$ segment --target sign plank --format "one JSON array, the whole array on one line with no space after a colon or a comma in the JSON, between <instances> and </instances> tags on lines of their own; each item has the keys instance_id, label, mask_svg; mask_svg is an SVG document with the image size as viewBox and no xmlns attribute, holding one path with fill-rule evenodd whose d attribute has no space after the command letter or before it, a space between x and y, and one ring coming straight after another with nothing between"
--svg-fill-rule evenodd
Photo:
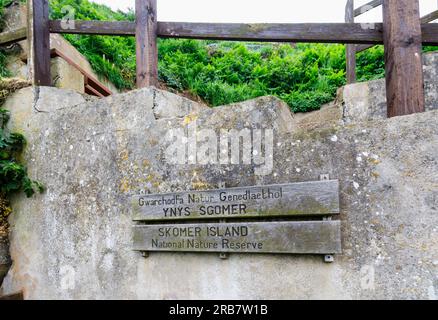
<instances>
[{"instance_id":1,"label":"sign plank","mask_svg":"<svg viewBox=\"0 0 438 320\"><path fill-rule=\"evenodd\" d=\"M191 191L175 193L147 195L137 195L132 197L132 205L134 213L134 221L161 221L215 219L277 217L300 216L317 216L339 214L339 180L330 180L322 181L262 186L244 187L203 191Z\"/></svg>"},{"instance_id":2,"label":"sign plank","mask_svg":"<svg viewBox=\"0 0 438 320\"><path fill-rule=\"evenodd\" d=\"M134 225L134 250L141 251L186 252L213 252L236 253L278 253L301 254L330 254L341 253L341 221L311 221L307 222L280 222L244 223L194 224L166 225Z\"/></svg>"}]
</instances>

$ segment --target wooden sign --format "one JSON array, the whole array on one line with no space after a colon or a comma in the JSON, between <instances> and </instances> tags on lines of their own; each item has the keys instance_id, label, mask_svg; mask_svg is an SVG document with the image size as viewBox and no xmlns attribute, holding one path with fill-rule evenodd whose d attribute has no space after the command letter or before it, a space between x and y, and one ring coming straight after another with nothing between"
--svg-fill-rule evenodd
<instances>
[{"instance_id":1,"label":"wooden sign","mask_svg":"<svg viewBox=\"0 0 438 320\"><path fill-rule=\"evenodd\" d=\"M255 253L279 253L302 254L332 254L341 252L341 230L339 221L310 221L306 222L279 222L235 223L156 225L134 225L134 250L141 251L195 252Z\"/></svg>"},{"instance_id":2,"label":"wooden sign","mask_svg":"<svg viewBox=\"0 0 438 320\"><path fill-rule=\"evenodd\" d=\"M175 193L147 195L137 195L132 198L132 205L134 213L134 221L164 221L187 220L250 218L304 216L315 216L339 214L339 184L337 180L321 181L263 186L244 187L203 191L191 191Z\"/></svg>"}]
</instances>

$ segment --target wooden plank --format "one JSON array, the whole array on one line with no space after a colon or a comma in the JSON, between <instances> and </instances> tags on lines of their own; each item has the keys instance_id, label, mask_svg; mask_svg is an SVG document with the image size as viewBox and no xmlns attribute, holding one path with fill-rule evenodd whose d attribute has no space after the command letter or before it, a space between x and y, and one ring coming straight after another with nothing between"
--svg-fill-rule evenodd
<instances>
[{"instance_id":1,"label":"wooden plank","mask_svg":"<svg viewBox=\"0 0 438 320\"><path fill-rule=\"evenodd\" d=\"M361 15L381 5L382 5L383 0L373 0L361 6L354 10L354 17L360 16Z\"/></svg>"},{"instance_id":2,"label":"wooden plank","mask_svg":"<svg viewBox=\"0 0 438 320\"><path fill-rule=\"evenodd\" d=\"M62 29L62 20L50 20L50 31L53 33L81 34L96 35L128 36L135 36L136 33L135 28L136 23L125 21L74 21L74 28L70 29Z\"/></svg>"},{"instance_id":3,"label":"wooden plank","mask_svg":"<svg viewBox=\"0 0 438 320\"><path fill-rule=\"evenodd\" d=\"M363 29L360 24L332 23L279 24L242 24L232 23L228 24L212 23L187 23L163 22L158 24L158 36L166 38L188 38L218 40L252 41L283 42L311 42L334 43L372 43L377 44L382 41L382 25L377 24L375 30L371 30Z\"/></svg>"},{"instance_id":4,"label":"wooden plank","mask_svg":"<svg viewBox=\"0 0 438 320\"><path fill-rule=\"evenodd\" d=\"M362 43L362 45L358 44L360 45L355 45L356 49L356 53L358 53L369 49L375 46L376 45L371 45L367 44L363 45Z\"/></svg>"},{"instance_id":5,"label":"wooden plank","mask_svg":"<svg viewBox=\"0 0 438 320\"><path fill-rule=\"evenodd\" d=\"M158 84L158 60L157 37L157 0L136 0L136 42L137 88L141 88L150 86L154 86Z\"/></svg>"},{"instance_id":6,"label":"wooden plank","mask_svg":"<svg viewBox=\"0 0 438 320\"><path fill-rule=\"evenodd\" d=\"M7 301L20 300L24 300L24 297L23 292L18 292L18 293L7 295L0 296L0 301Z\"/></svg>"},{"instance_id":7,"label":"wooden plank","mask_svg":"<svg viewBox=\"0 0 438 320\"><path fill-rule=\"evenodd\" d=\"M40 86L51 86L50 60L50 42L49 19L49 6L47 0L42 0L40 1L33 1L34 36L34 73L35 85Z\"/></svg>"},{"instance_id":8,"label":"wooden plank","mask_svg":"<svg viewBox=\"0 0 438 320\"><path fill-rule=\"evenodd\" d=\"M329 181L322 181L286 184L263 186L244 187L203 191L192 191L162 194L144 195L134 195L131 200L134 216L133 221L165 221L188 220L223 219L274 217L307 216L317 216L335 214L339 214L339 183L336 179Z\"/></svg>"},{"instance_id":9,"label":"wooden plank","mask_svg":"<svg viewBox=\"0 0 438 320\"><path fill-rule=\"evenodd\" d=\"M438 19L438 10L436 10L426 15L421 18L421 23L424 24L432 22Z\"/></svg>"},{"instance_id":10,"label":"wooden plank","mask_svg":"<svg viewBox=\"0 0 438 320\"><path fill-rule=\"evenodd\" d=\"M422 17L421 20L422 25L432 22L438 19L438 10L435 10L435 11ZM356 45L356 53L358 53L374 47L374 45L364 44L366 45ZM422 27L423 31L422 29L423 36L429 37L428 34L434 35L435 33L435 35L438 33L435 31L430 32L429 30L425 36L425 31ZM433 29L433 25L432 27L427 30ZM438 38L434 41L438 42ZM429 44L432 45L434 44Z\"/></svg>"},{"instance_id":11,"label":"wooden plank","mask_svg":"<svg viewBox=\"0 0 438 320\"><path fill-rule=\"evenodd\" d=\"M422 44L425 45L438 46L438 23L430 23L422 25Z\"/></svg>"},{"instance_id":12,"label":"wooden plank","mask_svg":"<svg viewBox=\"0 0 438 320\"><path fill-rule=\"evenodd\" d=\"M133 235L134 251L197 252L251 253L278 253L301 254L330 254L341 253L341 221L309 221L307 222L279 222L245 223L195 224L167 225L137 225L133 227Z\"/></svg>"},{"instance_id":13,"label":"wooden plank","mask_svg":"<svg viewBox=\"0 0 438 320\"><path fill-rule=\"evenodd\" d=\"M85 87L85 93L93 95L99 97L104 97L103 94L102 94L91 86L92 85L86 84Z\"/></svg>"},{"instance_id":14,"label":"wooden plank","mask_svg":"<svg viewBox=\"0 0 438 320\"><path fill-rule=\"evenodd\" d=\"M27 29L28 28L24 27L18 29L4 32L0 33L0 45L9 45L16 42L27 39Z\"/></svg>"},{"instance_id":15,"label":"wooden plank","mask_svg":"<svg viewBox=\"0 0 438 320\"><path fill-rule=\"evenodd\" d=\"M356 49L354 44L346 44L346 66L347 84L351 84L356 82ZM354 0L348 0L346 6L345 23L354 23Z\"/></svg>"},{"instance_id":16,"label":"wooden plank","mask_svg":"<svg viewBox=\"0 0 438 320\"><path fill-rule=\"evenodd\" d=\"M377 22L375 30L367 29L362 30L361 23L349 24L342 23L306 24L220 24L165 22L158 22L158 37L167 38L179 38L206 39L230 41L237 40L244 40L262 42L311 42L332 43L383 44L383 25ZM135 23L129 22L119 23L121 22L81 21L75 21L75 28L66 30L61 28L59 20L51 21L51 32L65 34L97 34L121 36L135 36ZM435 24L423 24L423 45L432 45L438 43L438 35ZM359 34L354 34L357 30L361 30ZM102 33L99 28L103 28Z\"/></svg>"},{"instance_id":17,"label":"wooden plank","mask_svg":"<svg viewBox=\"0 0 438 320\"><path fill-rule=\"evenodd\" d=\"M362 30L360 24L332 24L328 23L324 24L236 24L200 23L158 22L158 26L157 33L159 37L166 38L184 38L201 39L224 40L239 40L281 42L309 42L356 43L372 43L379 44L383 41L381 24L377 24L376 30ZM52 33L95 34L133 36L136 34L135 29L135 23L128 22L122 24L118 22L84 21L75 21L75 28L66 30L62 29L60 20L55 20L50 23ZM360 34L351 35L359 30Z\"/></svg>"},{"instance_id":18,"label":"wooden plank","mask_svg":"<svg viewBox=\"0 0 438 320\"><path fill-rule=\"evenodd\" d=\"M35 80L34 55L34 29L33 4L34 0L26 0L26 8L27 28L27 32L26 49L25 56L27 56L27 70L28 68L27 77L28 81L33 85L35 84Z\"/></svg>"},{"instance_id":19,"label":"wooden plank","mask_svg":"<svg viewBox=\"0 0 438 320\"><path fill-rule=\"evenodd\" d=\"M419 12L419 0L384 0L383 5L385 59L386 83L388 113L388 117L400 116L420 112L424 112L425 106L423 80L422 49L422 36Z\"/></svg>"},{"instance_id":20,"label":"wooden plank","mask_svg":"<svg viewBox=\"0 0 438 320\"><path fill-rule=\"evenodd\" d=\"M219 40L253 41L266 42L309 42L332 43L383 44L383 25L379 23L375 23L375 29L364 29L360 23L349 24L343 23L277 24L216 24L194 23L162 22L158 24L158 36L165 38L185 38ZM434 24L426 24L421 26L425 35L423 38L423 44L430 45L438 41L438 34Z\"/></svg>"}]
</instances>

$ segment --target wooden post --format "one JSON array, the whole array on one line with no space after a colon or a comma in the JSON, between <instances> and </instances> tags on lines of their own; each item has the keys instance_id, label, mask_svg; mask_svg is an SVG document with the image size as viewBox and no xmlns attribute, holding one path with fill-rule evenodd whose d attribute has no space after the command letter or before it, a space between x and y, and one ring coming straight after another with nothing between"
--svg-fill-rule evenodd
<instances>
[{"instance_id":1,"label":"wooden post","mask_svg":"<svg viewBox=\"0 0 438 320\"><path fill-rule=\"evenodd\" d=\"M33 2L33 46L34 50L33 54L34 60L34 84L38 86L50 86L52 81L51 82L50 62L51 64L50 53L50 42L49 19L49 7L48 0L38 0Z\"/></svg>"},{"instance_id":2,"label":"wooden post","mask_svg":"<svg viewBox=\"0 0 438 320\"><path fill-rule=\"evenodd\" d=\"M27 61L28 77L28 81L33 84L35 84L34 59L34 47L33 42L34 38L33 33L34 24L33 13L33 1L35 0L27 0Z\"/></svg>"},{"instance_id":3,"label":"wooden post","mask_svg":"<svg viewBox=\"0 0 438 320\"><path fill-rule=\"evenodd\" d=\"M157 0L136 0L136 47L137 69L137 87L141 88L149 86L154 86L158 84L158 60L157 37Z\"/></svg>"},{"instance_id":4,"label":"wooden post","mask_svg":"<svg viewBox=\"0 0 438 320\"><path fill-rule=\"evenodd\" d=\"M346 66L347 80L347 84L356 83L356 44L346 44ZM345 21L347 23L354 23L354 0L347 0L346 10Z\"/></svg>"},{"instance_id":5,"label":"wooden post","mask_svg":"<svg viewBox=\"0 0 438 320\"><path fill-rule=\"evenodd\" d=\"M388 117L392 117L410 114L420 112L424 112L425 108L422 63L422 39L419 9L419 0L383 0L383 8L385 59Z\"/></svg>"}]
</instances>

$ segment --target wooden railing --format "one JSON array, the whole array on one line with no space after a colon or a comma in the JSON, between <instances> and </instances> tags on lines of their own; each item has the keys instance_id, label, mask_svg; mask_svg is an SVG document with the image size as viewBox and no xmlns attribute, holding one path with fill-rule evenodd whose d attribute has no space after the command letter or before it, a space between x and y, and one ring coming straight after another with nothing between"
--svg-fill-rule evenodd
<instances>
[{"instance_id":1,"label":"wooden railing","mask_svg":"<svg viewBox=\"0 0 438 320\"><path fill-rule=\"evenodd\" d=\"M376 45L370 44L355 44L353 45L347 45L347 57L346 55L347 63L347 83L352 83L356 82L356 54L371 48ZM375 8L382 6L384 0L374 0L363 5L355 9L354 6L354 0L348 0L346 7L346 14L345 19L346 23L354 23L356 17L366 13ZM421 24L426 24L434 21L438 19L438 9L420 18Z\"/></svg>"},{"instance_id":2,"label":"wooden railing","mask_svg":"<svg viewBox=\"0 0 438 320\"><path fill-rule=\"evenodd\" d=\"M34 85L51 86L50 65L50 33L89 34L136 37L137 87L155 86L158 81L158 63L157 38L181 38L268 42L313 42L349 44L347 51L348 71L349 81L352 82L356 50L383 43L385 48L386 71L388 103L388 117L424 111L424 95L421 56L421 45L438 45L438 24L421 23L419 15L419 0L375 0L360 8L354 9L354 0L348 0L347 9L347 23L276 24L200 23L157 22L157 0L136 0L136 22L74 21L74 26L70 23L68 28L64 28L61 20L49 20L49 5L47 0L29 0L31 4L33 24L32 32L25 32L32 36L33 50ZM373 28L364 28L362 24L354 23L354 18L368 9L383 5L384 23L375 24ZM0 45L23 39L24 31L22 30L16 34L0 34ZM428 20L436 16L437 12L430 14Z\"/></svg>"}]
</instances>

